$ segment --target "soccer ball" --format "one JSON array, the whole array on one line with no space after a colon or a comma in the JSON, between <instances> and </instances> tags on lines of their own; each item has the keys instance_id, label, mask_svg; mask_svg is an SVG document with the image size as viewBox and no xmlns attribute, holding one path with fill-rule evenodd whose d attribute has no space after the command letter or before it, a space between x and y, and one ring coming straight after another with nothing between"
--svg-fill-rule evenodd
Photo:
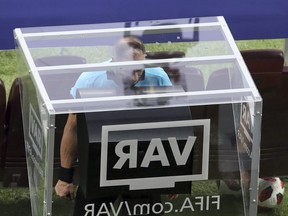
<instances>
[{"instance_id":1,"label":"soccer ball","mask_svg":"<svg viewBox=\"0 0 288 216\"><path fill-rule=\"evenodd\" d=\"M226 180L221 180L217 181L218 188L221 193L221 194L226 195L232 195L236 197L242 196L241 195L242 193L241 189L241 185L240 180L236 179L224 179Z\"/></svg>"},{"instance_id":2,"label":"soccer ball","mask_svg":"<svg viewBox=\"0 0 288 216\"><path fill-rule=\"evenodd\" d=\"M261 208L274 208L281 204L282 201L284 196L284 184L279 177L273 177L271 178L259 178L258 183L259 188L258 193L258 206Z\"/></svg>"}]
</instances>

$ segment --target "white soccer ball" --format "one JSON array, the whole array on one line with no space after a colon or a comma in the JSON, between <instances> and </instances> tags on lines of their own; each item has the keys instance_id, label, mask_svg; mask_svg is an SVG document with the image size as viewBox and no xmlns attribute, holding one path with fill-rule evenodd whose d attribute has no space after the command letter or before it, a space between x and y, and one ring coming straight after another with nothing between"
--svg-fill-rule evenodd
<instances>
[{"instance_id":1,"label":"white soccer ball","mask_svg":"<svg viewBox=\"0 0 288 216\"><path fill-rule=\"evenodd\" d=\"M236 179L227 179L223 180L219 180L217 183L219 190L223 195L232 195L236 197L237 197L241 196L242 192L241 189L241 185L240 180Z\"/></svg>"},{"instance_id":2,"label":"white soccer ball","mask_svg":"<svg viewBox=\"0 0 288 216\"><path fill-rule=\"evenodd\" d=\"M279 177L272 177L270 178L259 178L258 183L259 188L258 193L258 206L261 208L274 208L281 204L282 201L284 196L284 184Z\"/></svg>"}]
</instances>

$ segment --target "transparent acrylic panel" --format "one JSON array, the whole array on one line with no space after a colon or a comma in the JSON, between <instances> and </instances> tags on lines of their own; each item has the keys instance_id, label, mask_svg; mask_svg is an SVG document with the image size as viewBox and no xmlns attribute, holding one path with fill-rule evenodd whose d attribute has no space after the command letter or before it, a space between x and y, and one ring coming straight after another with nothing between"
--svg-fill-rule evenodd
<instances>
[{"instance_id":1,"label":"transparent acrylic panel","mask_svg":"<svg viewBox=\"0 0 288 216\"><path fill-rule=\"evenodd\" d=\"M37 99L39 95L33 84L31 77L25 76L21 78L22 84L21 88L23 121L24 128L25 148L26 150L27 166L29 185L31 205L31 210L33 215L42 215L44 211L45 207L45 194L47 173L46 170L46 159L47 144L48 112L44 110L42 105L43 101Z\"/></svg>"},{"instance_id":2,"label":"transparent acrylic panel","mask_svg":"<svg viewBox=\"0 0 288 216\"><path fill-rule=\"evenodd\" d=\"M34 78L41 93L49 112L56 113L94 111L108 109L139 109L139 103L135 104L135 100L155 100L149 106L167 105L171 106L204 104L237 101L236 95L241 96L252 96L252 100L260 98L253 86L253 82L247 70L223 19L212 17L210 18L201 18L166 20L125 23L54 27L23 29L22 35L29 53L26 57L30 58L29 64ZM168 75L171 83L162 85L169 88L162 90L141 90L129 89L129 85L137 87L137 83L130 83L136 71L145 71L160 69ZM143 41L146 52L146 58L134 60L132 53L121 56L119 52L120 41L127 35L134 36ZM117 88L100 91L92 82L102 73L106 74L108 79L116 83ZM82 83L88 83L89 88L93 87L95 91L76 96L79 86L75 86L71 97L70 91L79 78ZM155 86L152 82L144 85ZM159 96L160 104L155 103ZM85 80L80 78L86 76ZM98 93L94 94L97 88ZM215 78L210 78L211 74Z\"/></svg>"},{"instance_id":3,"label":"transparent acrylic panel","mask_svg":"<svg viewBox=\"0 0 288 216\"><path fill-rule=\"evenodd\" d=\"M118 31L112 32L103 30L94 32L93 30L87 33L81 31L77 34L73 34L74 30L70 35L65 32L50 36L50 34L37 36L37 33L33 36L26 38L26 42L29 49L34 60L47 56L56 55L77 55L82 57L87 60L88 63L99 63L111 58L112 51L111 50L114 45L125 35L132 35L137 37L143 41L147 46L146 48L147 52L164 51L180 51L185 53L187 57L198 57L205 56L228 55L233 53L222 31L221 26L185 27L182 28L172 24L167 25L167 29L158 29L146 30L139 27L130 31L119 29Z\"/></svg>"},{"instance_id":4,"label":"transparent acrylic panel","mask_svg":"<svg viewBox=\"0 0 288 216\"><path fill-rule=\"evenodd\" d=\"M89 25L28 28L15 30L16 42L19 46L20 60L28 67L30 78L24 89L25 110L29 110L28 103L32 104L43 129L45 163L41 160L29 162L33 169L39 165L47 175L38 175L41 183L41 187L32 186L34 215L39 215L41 211L46 215L72 215L74 210L79 211L78 215L148 215L245 215L254 216L256 212L261 113L261 98L237 48L223 18L217 17L169 20L146 21ZM74 184L78 186L76 200L66 202L53 194L53 186L58 180L60 160L60 144L68 113L77 114L77 132L79 148ZM146 57L138 60L131 55L120 59L116 49L120 39L127 35L135 36L144 42ZM149 78L151 70L165 78L162 85ZM94 85L103 76L114 85L105 87ZM233 185L237 185L237 192L231 196L222 190ZM248 131L242 126L248 120L250 126ZM88 85L79 85L79 80L88 82ZM137 85L146 79L150 81L144 85ZM139 75L137 82L132 82L135 75ZM249 115L244 112L248 106ZM34 196L35 192L41 195Z\"/></svg>"},{"instance_id":5,"label":"transparent acrylic panel","mask_svg":"<svg viewBox=\"0 0 288 216\"><path fill-rule=\"evenodd\" d=\"M246 142L241 141L242 129L243 114L241 110L245 109L246 103L229 104L186 107L172 107L132 110L108 111L78 114L78 141L81 146L78 158L79 166L76 183L82 195L77 194L76 203L83 199L85 204L79 205L74 202L69 203L70 207L84 215L89 214L114 214L124 215L136 213L140 215L161 215L232 215L255 215L257 206L253 200L257 194L257 168L253 166L259 159L259 145L250 142L249 147L254 153L252 158L246 147L242 148ZM257 120L253 116L255 104L250 103L251 111L249 119L252 123L251 133L256 133L253 138L259 136L259 131L253 128ZM54 203L61 203L65 206L69 205L54 197ZM62 210L56 206L55 214ZM58 117L63 118L60 114Z\"/></svg>"},{"instance_id":6,"label":"transparent acrylic panel","mask_svg":"<svg viewBox=\"0 0 288 216\"><path fill-rule=\"evenodd\" d=\"M49 98L51 105L56 113L65 113L71 111L76 112L104 110L123 109L138 109L142 107L161 106L179 106L191 104L200 104L223 103L237 102L243 96L250 96L253 100L253 92L250 91L249 86L239 67L235 61L221 61L221 63L209 62L200 63L188 62L173 62L168 64L153 63L158 60L149 60L148 64L143 65L140 61L132 62L130 66L122 65L115 63L103 63L102 67L81 68L57 69L52 70L48 68L44 70L39 69L39 76L43 89ZM145 71L153 68L163 72L162 67L171 81L171 85L158 87L153 86L132 86L130 82L126 83L126 79L119 80L117 76L123 75L130 78L130 74L136 69L146 67ZM101 76L105 72L111 81L118 82L117 87L99 87L95 84L94 87L82 88L74 84L81 80L88 83L92 79L96 80L99 75Z\"/></svg>"},{"instance_id":7,"label":"transparent acrylic panel","mask_svg":"<svg viewBox=\"0 0 288 216\"><path fill-rule=\"evenodd\" d=\"M261 122L261 114L262 106L258 103L242 103L240 112L237 112L236 118L238 118L238 114L240 114L239 125L236 127L237 131L236 139L237 147L239 162L239 167L242 187L244 198L244 203L246 214L250 215L252 214L251 210L251 206L254 206L254 208L259 208L257 201L259 197L258 190L258 167L259 165L257 161L260 161L260 146L254 144L258 142L257 139L260 139L260 133L261 129L258 127Z\"/></svg>"}]
</instances>

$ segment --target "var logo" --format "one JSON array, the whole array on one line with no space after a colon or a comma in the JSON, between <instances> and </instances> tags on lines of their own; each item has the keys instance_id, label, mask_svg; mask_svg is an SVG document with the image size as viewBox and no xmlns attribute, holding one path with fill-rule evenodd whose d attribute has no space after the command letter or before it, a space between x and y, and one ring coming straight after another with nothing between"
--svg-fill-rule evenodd
<instances>
[{"instance_id":1,"label":"var logo","mask_svg":"<svg viewBox=\"0 0 288 216\"><path fill-rule=\"evenodd\" d=\"M136 168L137 166L138 144L138 140L136 139L134 140L128 140L120 141L117 145L115 149L116 155L119 156L119 159L113 168L117 169L121 169L126 161L129 161L129 168ZM143 167L149 167L150 162L157 161L161 162L162 166L170 166L166 151L160 138L152 138L145 155L143 160L140 166ZM195 136L188 136L187 140L182 153L180 152L176 137L168 137L168 142L177 165L186 165L187 161L195 142L196 138ZM125 154L124 149L126 147L131 150ZM154 154L157 150L158 154Z\"/></svg>"},{"instance_id":2,"label":"var logo","mask_svg":"<svg viewBox=\"0 0 288 216\"><path fill-rule=\"evenodd\" d=\"M100 182L100 187L128 185L131 190L151 189L162 188L173 188L176 182L182 182L208 179L209 146L210 128L210 119L202 119L200 120L190 120L159 122L113 125L107 125L102 127L101 153ZM192 173L193 159L193 149L197 146L202 150L200 166L202 166L199 173Z\"/></svg>"}]
</instances>

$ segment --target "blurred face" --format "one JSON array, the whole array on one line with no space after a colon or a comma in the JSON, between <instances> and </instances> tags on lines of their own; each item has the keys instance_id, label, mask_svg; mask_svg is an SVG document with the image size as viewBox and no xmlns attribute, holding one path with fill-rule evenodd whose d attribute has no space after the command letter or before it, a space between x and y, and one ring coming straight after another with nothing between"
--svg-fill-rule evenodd
<instances>
[{"instance_id":1,"label":"blurred face","mask_svg":"<svg viewBox=\"0 0 288 216\"><path fill-rule=\"evenodd\" d=\"M112 59L115 61L131 61L136 60L134 61L144 60L145 58L145 53L144 53L140 50L129 47L126 51L120 54L119 54ZM144 71L144 69L142 68L138 68L140 69L137 69L129 71L125 70L120 72L117 72L117 76L122 78L123 82L132 84L132 85L137 83L140 79Z\"/></svg>"},{"instance_id":2,"label":"blurred face","mask_svg":"<svg viewBox=\"0 0 288 216\"><path fill-rule=\"evenodd\" d=\"M135 84L140 80L144 71L145 70L134 70L132 74L131 79L132 83Z\"/></svg>"},{"instance_id":3,"label":"blurred face","mask_svg":"<svg viewBox=\"0 0 288 216\"><path fill-rule=\"evenodd\" d=\"M139 81L140 81L144 71L144 69L137 69L135 70L124 70L120 72L117 72L116 76L121 79L122 79L123 84L125 84L125 86L134 85Z\"/></svg>"},{"instance_id":4,"label":"blurred face","mask_svg":"<svg viewBox=\"0 0 288 216\"><path fill-rule=\"evenodd\" d=\"M144 69L140 69L136 70L133 70L131 77L133 83L136 84L140 79L144 71ZM141 53L136 54L138 55L134 55L134 60L144 60L145 58L145 54L141 52Z\"/></svg>"}]
</instances>

